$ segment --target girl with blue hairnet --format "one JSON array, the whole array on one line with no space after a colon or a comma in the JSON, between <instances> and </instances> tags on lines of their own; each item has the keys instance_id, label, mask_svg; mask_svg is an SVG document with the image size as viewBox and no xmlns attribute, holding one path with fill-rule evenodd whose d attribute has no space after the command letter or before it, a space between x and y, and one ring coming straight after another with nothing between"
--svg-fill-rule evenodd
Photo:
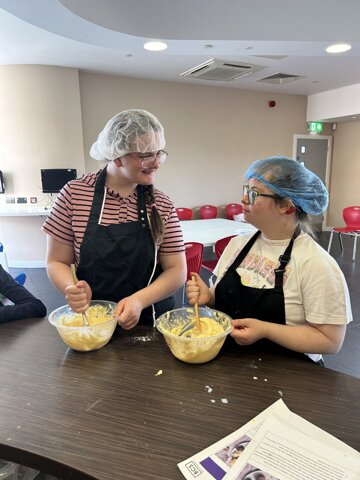
<instances>
[{"instance_id":1,"label":"girl with blue hairnet","mask_svg":"<svg viewBox=\"0 0 360 480\"><path fill-rule=\"evenodd\" d=\"M80 314L88 308L90 300L110 300L118 303L115 311L121 328L129 329L138 324L153 325L154 317L172 308L175 302L173 294L184 284L186 277L186 264L183 239L179 222L173 202L153 185L158 170L167 158L163 126L153 114L144 110L131 109L120 112L108 121L91 148L90 155L96 160L105 162L105 167L97 171L85 174L78 179L68 182L61 191L42 229L48 234L47 268L49 277L58 289L64 293L71 308ZM74 286L70 266L76 263L78 282Z\"/></svg>"},{"instance_id":2,"label":"girl with blue hairnet","mask_svg":"<svg viewBox=\"0 0 360 480\"><path fill-rule=\"evenodd\" d=\"M190 280L187 285L187 294L190 303L207 304L230 315L233 319L233 330L231 334L240 346L255 344L261 349L300 356L322 364L322 354L337 353L342 345L347 325L352 319L348 288L342 272L334 259L312 238L307 222L310 215L321 215L328 206L328 193L320 178L300 163L284 157L272 157L254 162L245 173L248 184L244 186L242 200L245 221L255 226L259 231L240 235L231 240L220 259L214 272L217 277L215 285L210 290L197 274L194 281Z\"/></svg>"}]
</instances>

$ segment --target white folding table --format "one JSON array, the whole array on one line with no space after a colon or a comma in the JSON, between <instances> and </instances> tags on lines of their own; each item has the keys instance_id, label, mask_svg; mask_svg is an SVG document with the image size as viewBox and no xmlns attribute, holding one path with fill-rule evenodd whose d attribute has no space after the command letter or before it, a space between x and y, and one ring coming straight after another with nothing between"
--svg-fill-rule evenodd
<instances>
[{"instance_id":1,"label":"white folding table","mask_svg":"<svg viewBox=\"0 0 360 480\"><path fill-rule=\"evenodd\" d=\"M251 231L255 232L257 228L247 223L219 218L215 218L213 219L195 220L181 221L180 224L183 232L184 242L195 242L202 243L205 247L214 246L217 240L228 236L242 234Z\"/></svg>"}]
</instances>

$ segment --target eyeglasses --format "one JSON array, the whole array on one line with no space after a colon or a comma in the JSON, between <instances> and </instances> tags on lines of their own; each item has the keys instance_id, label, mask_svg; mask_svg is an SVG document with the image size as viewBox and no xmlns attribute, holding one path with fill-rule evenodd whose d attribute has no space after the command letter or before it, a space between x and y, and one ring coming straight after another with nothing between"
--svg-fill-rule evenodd
<instances>
[{"instance_id":1,"label":"eyeglasses","mask_svg":"<svg viewBox=\"0 0 360 480\"><path fill-rule=\"evenodd\" d=\"M260 193L250 188L249 185L244 185L243 188L243 196L247 196L250 205L254 205L256 197L267 197L275 199L279 199L283 198L277 195Z\"/></svg>"},{"instance_id":2,"label":"eyeglasses","mask_svg":"<svg viewBox=\"0 0 360 480\"><path fill-rule=\"evenodd\" d=\"M146 168L153 164L156 161L160 163L160 164L164 163L167 157L168 153L164 150L158 150L160 151L152 152L132 152L128 154L127 155L137 159L137 160L141 162L141 164L142 168Z\"/></svg>"}]
</instances>

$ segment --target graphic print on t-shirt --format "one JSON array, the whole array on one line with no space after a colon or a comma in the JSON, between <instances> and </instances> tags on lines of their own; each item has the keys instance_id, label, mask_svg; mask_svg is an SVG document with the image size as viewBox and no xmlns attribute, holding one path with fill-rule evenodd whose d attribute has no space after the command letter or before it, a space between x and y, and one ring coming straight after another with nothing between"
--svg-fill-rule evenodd
<instances>
[{"instance_id":1,"label":"graphic print on t-shirt","mask_svg":"<svg viewBox=\"0 0 360 480\"><path fill-rule=\"evenodd\" d=\"M277 260L276 262L265 256L263 256L250 252L243 261L237 271L241 277L241 280L243 285L255 288L273 288L275 283L275 278L274 269L278 266L279 262ZM284 285L285 283L289 272L287 268L284 274Z\"/></svg>"}]
</instances>

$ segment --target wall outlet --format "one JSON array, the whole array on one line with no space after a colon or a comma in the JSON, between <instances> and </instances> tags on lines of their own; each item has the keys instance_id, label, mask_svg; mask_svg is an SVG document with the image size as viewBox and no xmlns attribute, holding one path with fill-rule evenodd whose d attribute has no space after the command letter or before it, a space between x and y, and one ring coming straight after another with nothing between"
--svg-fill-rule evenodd
<instances>
[{"instance_id":1,"label":"wall outlet","mask_svg":"<svg viewBox=\"0 0 360 480\"><path fill-rule=\"evenodd\" d=\"M33 203L37 203L37 197L30 197L30 203L35 204Z\"/></svg>"},{"instance_id":2,"label":"wall outlet","mask_svg":"<svg viewBox=\"0 0 360 480\"><path fill-rule=\"evenodd\" d=\"M15 197L8 197L10 196L6 197L6 204L15 204Z\"/></svg>"},{"instance_id":3,"label":"wall outlet","mask_svg":"<svg viewBox=\"0 0 360 480\"><path fill-rule=\"evenodd\" d=\"M27 197L17 197L17 203L19 204L23 204L27 203Z\"/></svg>"}]
</instances>

